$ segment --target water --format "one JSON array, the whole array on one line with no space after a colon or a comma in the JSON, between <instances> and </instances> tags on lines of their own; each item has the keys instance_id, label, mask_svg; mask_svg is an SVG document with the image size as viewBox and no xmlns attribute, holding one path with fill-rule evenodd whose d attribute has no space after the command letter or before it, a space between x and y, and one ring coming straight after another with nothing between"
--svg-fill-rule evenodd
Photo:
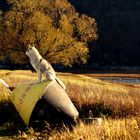
<instances>
[{"instance_id":1,"label":"water","mask_svg":"<svg viewBox=\"0 0 140 140\"><path fill-rule=\"evenodd\" d=\"M140 78L131 78L117 77L102 77L98 79L103 80L116 82L123 83L136 84L140 84Z\"/></svg>"}]
</instances>

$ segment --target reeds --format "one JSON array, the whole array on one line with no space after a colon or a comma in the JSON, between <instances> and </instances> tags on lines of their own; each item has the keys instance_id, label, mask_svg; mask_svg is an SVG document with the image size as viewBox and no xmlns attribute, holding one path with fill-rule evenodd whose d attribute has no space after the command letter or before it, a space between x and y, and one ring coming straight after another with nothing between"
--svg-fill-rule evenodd
<instances>
[{"instance_id":1,"label":"reeds","mask_svg":"<svg viewBox=\"0 0 140 140\"><path fill-rule=\"evenodd\" d=\"M80 114L80 122L74 127L72 132L67 128L58 131L58 129L54 129L48 134L47 130L42 130L38 132L33 129L29 128L27 132L24 128L24 130L20 130L15 136L14 132L13 137L17 136L22 139L24 136L24 139L33 139L41 137L42 139L45 138L53 140L66 140L64 139L71 140L137 140L140 136L140 85L121 84L109 83L96 79L92 77L88 77L83 75L78 75L66 73L67 74L58 73L58 77L63 80L66 85L68 94L71 99L77 108ZM36 75L28 71L0 71L0 75L10 86L14 86L23 82L36 81ZM0 113L6 113L9 109L6 104L10 105L9 97L10 93L6 88L0 85ZM103 119L103 123L101 125L93 124L94 123L85 124L82 120L82 118L89 117L89 111L92 111L93 117L100 117Z\"/></svg>"}]
</instances>

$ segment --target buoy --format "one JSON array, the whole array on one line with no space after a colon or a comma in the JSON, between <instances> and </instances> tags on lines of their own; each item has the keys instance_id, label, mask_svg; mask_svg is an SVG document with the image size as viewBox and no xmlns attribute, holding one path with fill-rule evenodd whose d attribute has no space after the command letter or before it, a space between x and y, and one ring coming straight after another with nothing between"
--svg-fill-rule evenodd
<instances>
[{"instance_id":1,"label":"buoy","mask_svg":"<svg viewBox=\"0 0 140 140\"><path fill-rule=\"evenodd\" d=\"M79 114L76 108L68 96L65 90L55 81L47 81L49 82L33 83L25 83L17 85L13 90L11 95L10 98L15 107L17 111L20 115L22 119L27 126L32 122L32 119L42 115L44 120L48 115L51 119L51 117L56 117L57 119L57 116L50 116L55 114L56 113L52 113L52 110L57 112L56 114L62 114L62 116L65 115L74 120L78 118ZM40 102L42 103L43 101L43 105L39 107Z\"/></svg>"}]
</instances>

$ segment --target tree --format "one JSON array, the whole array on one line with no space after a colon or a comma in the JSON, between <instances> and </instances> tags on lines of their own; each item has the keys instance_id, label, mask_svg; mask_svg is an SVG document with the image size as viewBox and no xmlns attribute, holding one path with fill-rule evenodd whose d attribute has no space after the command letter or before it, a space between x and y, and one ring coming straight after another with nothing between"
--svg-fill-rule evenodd
<instances>
[{"instance_id":1,"label":"tree","mask_svg":"<svg viewBox=\"0 0 140 140\"><path fill-rule=\"evenodd\" d=\"M44 58L45 58L49 61L54 64L62 64L66 66L71 66L75 63L86 63L88 56L88 42L92 41L97 39L97 32L96 23L94 19L89 17L85 15L81 15L75 11L74 7L66 0L10 0L8 1L11 6L9 10L3 15L2 20L0 31L3 35L0 38L0 46L3 53L1 53L0 58L4 59L8 58L12 63L16 63L23 64L28 63L28 59L25 55L26 47L29 44L35 44L35 45Z\"/></svg>"}]
</instances>

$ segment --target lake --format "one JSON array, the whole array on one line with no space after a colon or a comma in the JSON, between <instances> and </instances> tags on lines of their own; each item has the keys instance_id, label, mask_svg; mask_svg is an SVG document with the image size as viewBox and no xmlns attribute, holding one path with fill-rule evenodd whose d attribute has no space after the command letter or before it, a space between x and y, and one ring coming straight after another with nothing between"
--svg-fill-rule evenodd
<instances>
[{"instance_id":1,"label":"lake","mask_svg":"<svg viewBox=\"0 0 140 140\"><path fill-rule=\"evenodd\" d=\"M103 80L110 81L122 83L136 84L140 84L140 78L131 78L117 77L101 77L98 79Z\"/></svg>"}]
</instances>

